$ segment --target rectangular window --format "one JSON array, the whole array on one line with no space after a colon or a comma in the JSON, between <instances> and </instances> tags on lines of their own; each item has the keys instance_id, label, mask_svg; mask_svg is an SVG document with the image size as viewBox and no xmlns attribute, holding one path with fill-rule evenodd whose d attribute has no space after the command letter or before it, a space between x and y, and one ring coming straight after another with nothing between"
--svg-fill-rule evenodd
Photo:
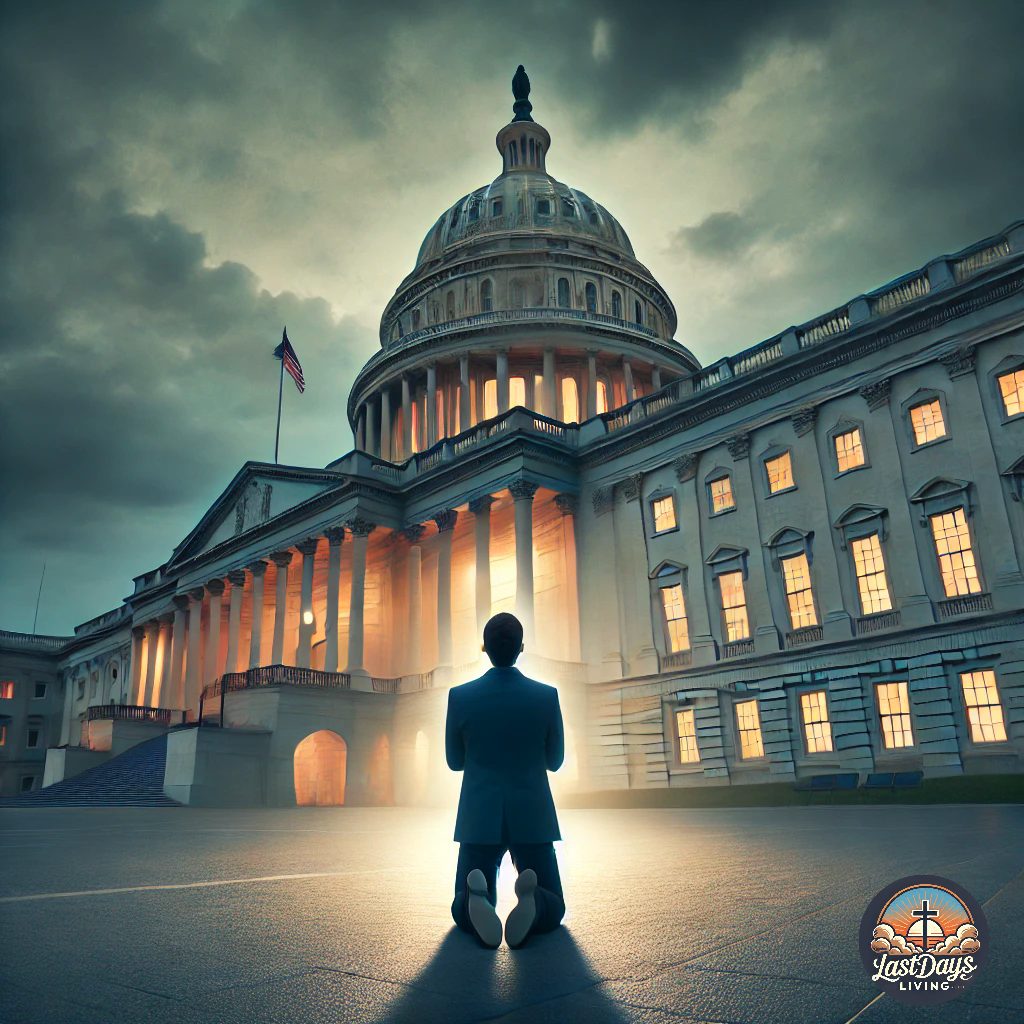
<instances>
[{"instance_id":1,"label":"rectangular window","mask_svg":"<svg viewBox=\"0 0 1024 1024\"><path fill-rule=\"evenodd\" d=\"M749 624L746 606L742 572L721 574L719 581L721 591L722 609L727 641L732 642L749 638Z\"/></svg>"},{"instance_id":2,"label":"rectangular window","mask_svg":"<svg viewBox=\"0 0 1024 1024\"><path fill-rule=\"evenodd\" d=\"M781 559L781 563L791 625L794 630L817 625L818 621L813 599L809 566L806 554L802 553L792 557Z\"/></svg>"},{"instance_id":3,"label":"rectangular window","mask_svg":"<svg viewBox=\"0 0 1024 1024\"><path fill-rule=\"evenodd\" d=\"M688 624L683 593L681 583L661 589L661 598L665 618L668 648L671 653L688 650L690 646L688 631Z\"/></svg>"},{"instance_id":4,"label":"rectangular window","mask_svg":"<svg viewBox=\"0 0 1024 1024\"><path fill-rule=\"evenodd\" d=\"M6 746L7 728L6 723L0 723L0 746Z\"/></svg>"},{"instance_id":5,"label":"rectangular window","mask_svg":"<svg viewBox=\"0 0 1024 1024\"><path fill-rule=\"evenodd\" d=\"M930 521L945 594L948 597L977 593L982 589L963 506L948 512L931 516Z\"/></svg>"},{"instance_id":6,"label":"rectangular window","mask_svg":"<svg viewBox=\"0 0 1024 1024\"><path fill-rule=\"evenodd\" d=\"M713 512L718 513L733 509L735 505L731 484L731 479L728 475L710 482L709 487Z\"/></svg>"},{"instance_id":7,"label":"rectangular window","mask_svg":"<svg viewBox=\"0 0 1024 1024\"><path fill-rule=\"evenodd\" d=\"M907 682L890 682L876 685L876 695L882 733L883 743L886 749L904 748L913 746L908 690Z\"/></svg>"},{"instance_id":8,"label":"rectangular window","mask_svg":"<svg viewBox=\"0 0 1024 1024\"><path fill-rule=\"evenodd\" d=\"M0 681L0 699L14 699L15 686L14 682L10 680L3 681Z\"/></svg>"},{"instance_id":9,"label":"rectangular window","mask_svg":"<svg viewBox=\"0 0 1024 1024\"><path fill-rule=\"evenodd\" d=\"M960 673L966 713L970 728L972 741L976 743L1006 741L1007 735L994 671L989 670Z\"/></svg>"},{"instance_id":10,"label":"rectangular window","mask_svg":"<svg viewBox=\"0 0 1024 1024\"><path fill-rule=\"evenodd\" d=\"M773 494L795 486L791 461L791 456L788 451L777 457L766 460L765 464L768 480L769 492Z\"/></svg>"},{"instance_id":11,"label":"rectangular window","mask_svg":"<svg viewBox=\"0 0 1024 1024\"><path fill-rule=\"evenodd\" d=\"M736 721L740 745L740 757L744 759L764 757L764 751L758 709L758 704L757 700L752 700L735 704Z\"/></svg>"},{"instance_id":12,"label":"rectangular window","mask_svg":"<svg viewBox=\"0 0 1024 1024\"><path fill-rule=\"evenodd\" d=\"M998 383L1006 416L1016 416L1024 411L1024 367L998 377Z\"/></svg>"},{"instance_id":13,"label":"rectangular window","mask_svg":"<svg viewBox=\"0 0 1024 1024\"><path fill-rule=\"evenodd\" d=\"M834 440L838 471L843 472L863 466L865 462L864 450L859 427L834 436Z\"/></svg>"},{"instance_id":14,"label":"rectangular window","mask_svg":"<svg viewBox=\"0 0 1024 1024\"><path fill-rule=\"evenodd\" d=\"M834 750L825 690L820 690L800 694L800 699L806 749L808 753L827 752Z\"/></svg>"},{"instance_id":15,"label":"rectangular window","mask_svg":"<svg viewBox=\"0 0 1024 1024\"><path fill-rule=\"evenodd\" d=\"M28 792L32 790L34 786L35 780L35 776L23 776L20 781L20 792Z\"/></svg>"},{"instance_id":16,"label":"rectangular window","mask_svg":"<svg viewBox=\"0 0 1024 1024\"><path fill-rule=\"evenodd\" d=\"M39 744L40 733L38 728L30 728L27 733L27 741L26 746L29 748L36 748Z\"/></svg>"},{"instance_id":17,"label":"rectangular window","mask_svg":"<svg viewBox=\"0 0 1024 1024\"><path fill-rule=\"evenodd\" d=\"M673 529L677 526L675 507L673 496L658 497L652 503L652 510L655 534Z\"/></svg>"},{"instance_id":18,"label":"rectangular window","mask_svg":"<svg viewBox=\"0 0 1024 1024\"><path fill-rule=\"evenodd\" d=\"M46 697L47 687L47 683L36 682L34 688L34 699L43 699Z\"/></svg>"},{"instance_id":19,"label":"rectangular window","mask_svg":"<svg viewBox=\"0 0 1024 1024\"><path fill-rule=\"evenodd\" d=\"M860 601L863 616L891 610L892 604L881 547L878 533L856 539L851 542Z\"/></svg>"},{"instance_id":20,"label":"rectangular window","mask_svg":"<svg viewBox=\"0 0 1024 1024\"><path fill-rule=\"evenodd\" d=\"M911 408L910 415L916 445L922 445L944 437L947 433L942 413L941 405L937 398Z\"/></svg>"},{"instance_id":21,"label":"rectangular window","mask_svg":"<svg viewBox=\"0 0 1024 1024\"><path fill-rule=\"evenodd\" d=\"M502 199L499 198L492 201L492 216L496 217L502 214L503 208L503 204Z\"/></svg>"},{"instance_id":22,"label":"rectangular window","mask_svg":"<svg viewBox=\"0 0 1024 1024\"><path fill-rule=\"evenodd\" d=\"M679 762L685 764L696 763L700 760L695 729L695 712L691 709L677 709L676 714L676 722L679 750Z\"/></svg>"}]
</instances>

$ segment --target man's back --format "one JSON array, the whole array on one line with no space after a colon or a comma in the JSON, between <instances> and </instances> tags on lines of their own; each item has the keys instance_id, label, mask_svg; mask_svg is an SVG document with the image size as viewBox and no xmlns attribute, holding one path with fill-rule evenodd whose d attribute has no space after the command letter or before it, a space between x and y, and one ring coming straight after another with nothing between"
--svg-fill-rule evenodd
<instances>
[{"instance_id":1,"label":"man's back","mask_svg":"<svg viewBox=\"0 0 1024 1024\"><path fill-rule=\"evenodd\" d=\"M546 772L557 770L564 757L563 727L556 689L528 678L514 667L493 668L479 678L450 690L446 734L446 756L449 767L464 774L455 832L457 842L500 843L506 838L521 843L550 842L561 838Z\"/></svg>"}]
</instances>

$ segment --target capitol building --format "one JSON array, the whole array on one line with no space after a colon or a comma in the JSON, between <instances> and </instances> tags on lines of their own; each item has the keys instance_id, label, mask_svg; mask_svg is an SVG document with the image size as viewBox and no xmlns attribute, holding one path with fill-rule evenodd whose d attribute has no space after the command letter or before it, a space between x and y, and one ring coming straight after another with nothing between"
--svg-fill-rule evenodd
<instances>
[{"instance_id":1,"label":"capitol building","mask_svg":"<svg viewBox=\"0 0 1024 1024\"><path fill-rule=\"evenodd\" d=\"M677 312L613 215L591 197L549 175L551 136L534 118L524 70L514 77L514 118L497 132L500 174L441 213L380 319L380 348L357 375L346 407L355 447L323 468L247 462L183 539L168 538L166 562L141 572L125 602L58 638L0 632L0 796L36 796L143 748L159 752L166 798L194 805L403 804L445 800L458 780L444 766L443 731L448 688L481 673L481 626L496 611L513 611L525 625L524 672L558 687L566 725L568 759L555 785L579 793L804 781L826 773L1004 774L1024 765L1024 221L706 367L676 338Z\"/></svg>"}]
</instances>

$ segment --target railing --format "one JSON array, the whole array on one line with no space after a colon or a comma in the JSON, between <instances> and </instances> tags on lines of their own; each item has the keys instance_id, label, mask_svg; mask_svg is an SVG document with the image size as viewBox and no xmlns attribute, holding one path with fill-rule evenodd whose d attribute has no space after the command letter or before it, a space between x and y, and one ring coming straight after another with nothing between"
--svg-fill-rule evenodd
<instances>
[{"instance_id":1,"label":"railing","mask_svg":"<svg viewBox=\"0 0 1024 1024\"><path fill-rule=\"evenodd\" d=\"M722 649L722 657L725 658L751 654L755 652L754 640L750 639L723 644Z\"/></svg>"},{"instance_id":2,"label":"railing","mask_svg":"<svg viewBox=\"0 0 1024 1024\"><path fill-rule=\"evenodd\" d=\"M959 596L939 602L938 607L940 618L946 619L962 615L987 611L991 611L993 607L991 595L987 593L979 593L979 594Z\"/></svg>"},{"instance_id":3,"label":"railing","mask_svg":"<svg viewBox=\"0 0 1024 1024\"><path fill-rule=\"evenodd\" d=\"M402 677L371 677L372 688L374 692L393 694L400 692Z\"/></svg>"},{"instance_id":4,"label":"railing","mask_svg":"<svg viewBox=\"0 0 1024 1024\"><path fill-rule=\"evenodd\" d=\"M1008 240L1001 238L994 243L969 253L953 261L953 275L956 282L960 283L992 263L1010 254L1011 250Z\"/></svg>"},{"instance_id":5,"label":"railing","mask_svg":"<svg viewBox=\"0 0 1024 1024\"><path fill-rule=\"evenodd\" d=\"M800 348L810 347L850 330L849 307L835 311L805 325L796 332Z\"/></svg>"},{"instance_id":6,"label":"railing","mask_svg":"<svg viewBox=\"0 0 1024 1024\"><path fill-rule=\"evenodd\" d=\"M305 687L321 689L348 689L351 685L351 677L346 673L337 673L283 665L275 665L255 668L239 673L227 673L203 689L203 697L215 697L227 692L281 685Z\"/></svg>"},{"instance_id":7,"label":"railing","mask_svg":"<svg viewBox=\"0 0 1024 1024\"><path fill-rule=\"evenodd\" d=\"M176 709L156 708L132 705L109 704L89 707L86 712L86 721L111 720L121 720L152 723L169 726L175 716L183 716L183 712Z\"/></svg>"},{"instance_id":8,"label":"railing","mask_svg":"<svg viewBox=\"0 0 1024 1024\"><path fill-rule=\"evenodd\" d=\"M730 361L732 368L733 375L738 376L766 366L783 355L781 340L778 340L763 344Z\"/></svg>"},{"instance_id":9,"label":"railing","mask_svg":"<svg viewBox=\"0 0 1024 1024\"><path fill-rule=\"evenodd\" d=\"M869 303L872 315L883 316L910 302L927 295L931 291L930 281L926 273L921 273L911 278L905 280L890 288L871 297Z\"/></svg>"},{"instance_id":10,"label":"railing","mask_svg":"<svg viewBox=\"0 0 1024 1024\"><path fill-rule=\"evenodd\" d=\"M858 635L867 634L898 627L901 621L900 613L896 610L873 615L860 617L856 621L856 631Z\"/></svg>"},{"instance_id":11,"label":"railing","mask_svg":"<svg viewBox=\"0 0 1024 1024\"><path fill-rule=\"evenodd\" d=\"M660 658L660 668L662 671L670 669L688 667L692 664L692 650L685 650L665 655Z\"/></svg>"},{"instance_id":12,"label":"railing","mask_svg":"<svg viewBox=\"0 0 1024 1024\"><path fill-rule=\"evenodd\" d=\"M0 630L0 646L12 649L50 653L59 653L72 638L55 636L27 634L5 630Z\"/></svg>"},{"instance_id":13,"label":"railing","mask_svg":"<svg viewBox=\"0 0 1024 1024\"><path fill-rule=\"evenodd\" d=\"M785 641L787 647L795 647L810 643L818 642L823 639L823 628L819 625L793 630L786 633Z\"/></svg>"}]
</instances>

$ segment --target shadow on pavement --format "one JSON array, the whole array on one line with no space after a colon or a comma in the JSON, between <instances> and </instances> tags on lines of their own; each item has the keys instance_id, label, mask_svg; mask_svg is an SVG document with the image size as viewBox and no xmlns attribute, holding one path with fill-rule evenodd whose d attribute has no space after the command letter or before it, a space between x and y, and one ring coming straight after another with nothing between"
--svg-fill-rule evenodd
<instances>
[{"instance_id":1,"label":"shadow on pavement","mask_svg":"<svg viewBox=\"0 0 1024 1024\"><path fill-rule=\"evenodd\" d=\"M404 994L378 1020L378 1024L422 1024L436 1018L431 1014L441 1000L445 1001L445 1020L452 1022L510 1017L518 1022L585 1020L590 1024L625 1024L628 1020L620 1005L605 995L598 986L602 978L594 971L571 934L564 926L548 934L534 936L525 947L513 951L504 946L494 952L480 947L473 938L453 927Z\"/></svg>"}]
</instances>

